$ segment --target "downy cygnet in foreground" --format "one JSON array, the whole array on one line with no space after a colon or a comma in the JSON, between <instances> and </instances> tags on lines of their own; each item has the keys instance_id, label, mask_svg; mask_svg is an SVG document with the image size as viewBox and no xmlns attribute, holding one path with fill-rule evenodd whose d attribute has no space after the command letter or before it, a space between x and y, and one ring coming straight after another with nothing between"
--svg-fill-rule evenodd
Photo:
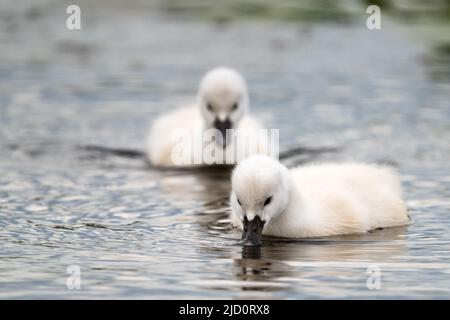
<instances>
[{"instance_id":1,"label":"downy cygnet in foreground","mask_svg":"<svg viewBox=\"0 0 450 320\"><path fill-rule=\"evenodd\" d=\"M356 163L340 164L322 164L301 166L290 170L276 160L266 156L253 156L242 161L234 170L232 176L232 190L230 198L232 211L231 218L233 225L243 230L242 239L244 245L261 245L261 234L279 237L296 238L329 236L343 234L363 233L374 229L404 225L410 222L405 203L402 198L399 178L393 169L382 166Z\"/></svg>"},{"instance_id":2,"label":"downy cygnet in foreground","mask_svg":"<svg viewBox=\"0 0 450 320\"><path fill-rule=\"evenodd\" d=\"M249 99L246 82L237 71L227 68L217 68L208 72L200 82L196 105L185 107L162 116L155 121L151 129L148 143L148 154L151 164L159 166L190 166L194 164L205 164L202 156L205 149L205 137L204 133L208 130L217 134L214 139L209 140L209 143L223 154L222 160L228 152L229 158L233 159L232 164L236 163L233 151L235 144L233 140L240 140L240 135L233 139L227 139L227 129L242 129L235 131L240 132L244 131L254 133L263 128L258 121L248 115L249 107ZM267 143L264 137L256 141L256 148L254 154L267 152ZM208 164L221 164L220 160L213 159L213 163L205 163ZM177 154L182 154L187 157L177 157Z\"/></svg>"}]
</instances>

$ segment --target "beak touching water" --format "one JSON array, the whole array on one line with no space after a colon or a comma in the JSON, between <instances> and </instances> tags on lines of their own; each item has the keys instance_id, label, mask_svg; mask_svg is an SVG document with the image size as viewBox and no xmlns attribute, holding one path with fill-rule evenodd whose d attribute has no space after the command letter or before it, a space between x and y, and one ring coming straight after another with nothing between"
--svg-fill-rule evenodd
<instances>
[{"instance_id":1,"label":"beak touching water","mask_svg":"<svg viewBox=\"0 0 450 320\"><path fill-rule=\"evenodd\" d=\"M242 235L241 242L244 246L259 246L261 245L261 241L262 233L264 226L265 222L261 220L259 216L255 216L254 220L249 221L245 216L243 223L243 231Z\"/></svg>"},{"instance_id":2,"label":"beak touching water","mask_svg":"<svg viewBox=\"0 0 450 320\"><path fill-rule=\"evenodd\" d=\"M218 119L217 118L214 122L214 126L216 129L220 131L222 138L222 146L225 147L227 146L228 142L226 136L226 130L228 129L232 129L232 125L231 121L227 118L222 121Z\"/></svg>"}]
</instances>

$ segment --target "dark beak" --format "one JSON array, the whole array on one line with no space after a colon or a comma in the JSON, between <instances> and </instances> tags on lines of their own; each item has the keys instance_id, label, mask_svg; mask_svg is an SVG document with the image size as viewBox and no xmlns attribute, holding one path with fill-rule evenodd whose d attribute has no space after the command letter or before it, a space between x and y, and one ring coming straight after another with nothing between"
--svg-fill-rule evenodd
<instances>
[{"instance_id":1,"label":"dark beak","mask_svg":"<svg viewBox=\"0 0 450 320\"><path fill-rule=\"evenodd\" d=\"M245 216L243 223L243 231L241 240L241 244L245 246L260 246L262 241L261 240L262 233L264 226L265 221L264 223L257 215L252 221L249 221Z\"/></svg>"},{"instance_id":2,"label":"dark beak","mask_svg":"<svg viewBox=\"0 0 450 320\"><path fill-rule=\"evenodd\" d=\"M228 143L226 135L226 130L228 129L232 129L232 125L231 121L227 118L226 120L222 121L221 121L218 119L215 120L213 126L221 133L222 139L222 145L223 147L227 146Z\"/></svg>"}]
</instances>

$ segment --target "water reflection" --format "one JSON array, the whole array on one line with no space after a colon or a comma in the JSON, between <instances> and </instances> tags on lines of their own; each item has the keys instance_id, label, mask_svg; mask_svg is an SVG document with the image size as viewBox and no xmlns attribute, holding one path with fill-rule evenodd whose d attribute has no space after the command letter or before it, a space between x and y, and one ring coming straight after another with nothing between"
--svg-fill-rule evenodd
<instances>
[{"instance_id":1,"label":"water reflection","mask_svg":"<svg viewBox=\"0 0 450 320\"><path fill-rule=\"evenodd\" d=\"M371 265L390 263L405 255L407 251L405 238L407 226L374 231L367 235L353 235L323 239L299 240L277 239L265 238L264 245L260 247L242 247L240 257L233 257L233 274L238 281L243 281L241 289L247 291L285 290L286 281L297 283L305 281L304 268L313 268L316 274L324 278L337 276L336 269L366 268ZM279 287L273 284L280 283Z\"/></svg>"}]
</instances>

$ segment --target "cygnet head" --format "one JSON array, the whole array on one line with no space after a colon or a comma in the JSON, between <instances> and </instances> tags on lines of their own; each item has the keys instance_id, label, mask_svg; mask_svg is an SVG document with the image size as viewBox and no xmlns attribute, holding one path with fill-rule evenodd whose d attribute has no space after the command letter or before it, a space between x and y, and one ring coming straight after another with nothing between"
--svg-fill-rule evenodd
<instances>
[{"instance_id":1,"label":"cygnet head","mask_svg":"<svg viewBox=\"0 0 450 320\"><path fill-rule=\"evenodd\" d=\"M261 237L263 229L273 219L278 216L287 208L289 199L289 173L287 168L274 159L267 156L257 155L248 158L241 162L234 170L232 176L232 188L230 200L232 211L243 223L242 243L247 246L261 245Z\"/></svg>"},{"instance_id":2,"label":"cygnet head","mask_svg":"<svg viewBox=\"0 0 450 320\"><path fill-rule=\"evenodd\" d=\"M217 68L208 72L202 79L199 87L198 98L205 124L207 129L216 129L220 131L222 138L215 141L226 147L229 142L226 138L226 130L235 128L237 124L248 110L249 106L249 100L246 82L238 72L232 69L226 68Z\"/></svg>"}]
</instances>

